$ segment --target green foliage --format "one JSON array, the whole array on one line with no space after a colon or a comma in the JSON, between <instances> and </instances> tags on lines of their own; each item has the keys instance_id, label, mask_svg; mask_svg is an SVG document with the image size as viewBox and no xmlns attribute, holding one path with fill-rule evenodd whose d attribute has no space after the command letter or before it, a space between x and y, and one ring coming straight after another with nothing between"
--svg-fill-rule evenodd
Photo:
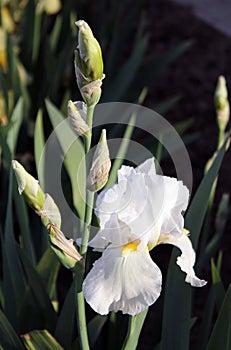
<instances>
[{"instance_id":1,"label":"green foliage","mask_svg":"<svg viewBox=\"0 0 231 350\"><path fill-rule=\"evenodd\" d=\"M86 189L85 181L87 172L84 165L79 175L80 164L85 154L86 145L70 128L65 115L66 103L69 97L80 98L73 76L73 53L77 40L77 32L74 27L74 22L81 11L90 14L89 6L83 2L63 1L61 10L51 16L36 0L20 2L16 0L7 4L15 28L11 31L3 26L6 37L6 67L0 63L0 103L4 106L0 113L1 196L0 231L1 250L0 301L0 349L42 349L79 349L83 343L76 331L76 290L81 291L82 271L77 278L75 291L73 279L68 291L62 292L64 300L61 304L57 290L60 265L55 254L48 246L48 232L40 224L19 194L11 166L12 159L16 157L29 169L31 165L29 159L33 158L30 146L34 137L34 160L41 187L45 186L46 165L44 147L49 135L54 132L61 150L60 155L64 160L67 189L65 194L81 221L87 218L91 223L91 215L86 211L84 194ZM118 4L101 0L92 14L92 22L96 25L97 39L102 46L106 77L103 89L102 102L124 100L142 103L147 94L150 83L166 68L192 45L191 41L180 43L158 57L147 57L148 39L145 16L139 16L144 1L136 0L131 7L126 1ZM208 287L208 294L199 328L198 350L230 349L231 317L231 288L226 289L221 277L221 253L215 263L228 214L228 204L225 213L218 210L219 223L212 238L208 239L211 228L211 217L218 176L228 141L229 134L222 145L221 139L225 135L219 135L219 146L212 159L211 164L193 198L186 216L186 226L190 231L194 249L201 252L197 268L201 270L211 257L211 283ZM165 292L156 308L153 324L153 347L164 350L175 349L189 350L190 336L193 324L199 322L193 311L195 295L187 284L175 263L177 254L174 248L169 266ZM87 331L91 348L104 348L106 343L113 349L119 349L123 336L122 349L127 350L136 349L148 310L129 318L128 328L126 318L119 317L95 316L87 309ZM135 129L136 116L132 115L124 133L121 145L111 171L107 187L115 183L118 170L126 157L128 145ZM180 96L175 96L158 104L155 109L160 113L165 113L179 101ZM159 161L167 156L160 144L153 145L149 138L144 141ZM194 120L188 119L174 126L180 135L188 131ZM185 142L192 142L199 134L186 134ZM110 332L118 327L121 337L111 336ZM114 127L110 134L116 138L120 131L118 127ZM83 227L74 227L73 236L80 231ZM0 10L0 23L3 15ZM203 227L205 216L207 223ZM216 315L216 321L213 326L213 320Z\"/></svg>"}]
</instances>

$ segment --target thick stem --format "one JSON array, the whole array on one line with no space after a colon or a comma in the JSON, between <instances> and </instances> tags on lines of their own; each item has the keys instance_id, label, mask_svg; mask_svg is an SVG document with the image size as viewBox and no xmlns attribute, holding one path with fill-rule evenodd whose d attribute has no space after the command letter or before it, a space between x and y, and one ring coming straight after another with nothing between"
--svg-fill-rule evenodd
<instances>
[{"instance_id":1,"label":"thick stem","mask_svg":"<svg viewBox=\"0 0 231 350\"><path fill-rule=\"evenodd\" d=\"M76 304L77 318L78 330L80 337L81 350L90 350L89 342L88 337L86 320L85 303L84 296L82 290L83 277L83 273L76 273L75 280L75 286Z\"/></svg>"},{"instance_id":2,"label":"thick stem","mask_svg":"<svg viewBox=\"0 0 231 350\"><path fill-rule=\"evenodd\" d=\"M89 135L85 138L85 154L87 154L90 149L92 136L92 129L93 117L95 105L93 105L88 107L87 108L87 113L86 122L89 127L90 131Z\"/></svg>"},{"instance_id":3,"label":"thick stem","mask_svg":"<svg viewBox=\"0 0 231 350\"><path fill-rule=\"evenodd\" d=\"M218 149L221 147L224 140L224 133L225 131L223 129L219 128L218 144Z\"/></svg>"},{"instance_id":4,"label":"thick stem","mask_svg":"<svg viewBox=\"0 0 231 350\"><path fill-rule=\"evenodd\" d=\"M91 222L92 218L92 214L94 199L94 192L87 190L86 197L86 202L85 219L83 232L81 245L80 249L80 253L85 259L86 255L88 246L89 237L90 233L89 226Z\"/></svg>"},{"instance_id":5,"label":"thick stem","mask_svg":"<svg viewBox=\"0 0 231 350\"><path fill-rule=\"evenodd\" d=\"M77 313L77 321L80 338L81 350L88 350L90 349L87 330L86 316L85 307L85 303L84 296L82 290L82 285L84 277L85 270L82 269L76 273L75 280L76 309ZM86 195L86 200L85 217L83 230L82 235L82 240L80 250L80 254L85 258L86 256L90 232L89 227L92 217L92 213L94 198L94 193L87 190ZM85 140L85 154L87 154L90 149L92 136L92 126L94 110L95 106L91 106L87 108L87 116L86 121L90 129L90 134Z\"/></svg>"}]
</instances>

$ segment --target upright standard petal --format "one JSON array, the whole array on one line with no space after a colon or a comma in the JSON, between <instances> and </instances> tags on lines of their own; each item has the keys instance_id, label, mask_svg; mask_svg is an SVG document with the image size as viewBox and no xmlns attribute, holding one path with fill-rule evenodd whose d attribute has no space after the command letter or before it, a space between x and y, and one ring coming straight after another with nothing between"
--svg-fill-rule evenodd
<instances>
[{"instance_id":1,"label":"upright standard petal","mask_svg":"<svg viewBox=\"0 0 231 350\"><path fill-rule=\"evenodd\" d=\"M126 314L135 315L143 311L156 301L160 294L161 290L162 277L159 269L150 257L147 248L141 251L137 249L137 244L129 244L124 247L116 248L107 248L102 255L102 257L95 262L93 267L87 276L83 284L83 292L86 300L96 312L103 315L107 314L111 311L121 311Z\"/></svg>"},{"instance_id":2,"label":"upright standard petal","mask_svg":"<svg viewBox=\"0 0 231 350\"><path fill-rule=\"evenodd\" d=\"M164 234L160 235L159 239L158 244L171 244L175 246L181 250L182 252L181 257L180 255L177 259L177 263L180 267L182 271L186 273L186 276L185 281L189 283L193 286L196 287L200 287L204 286L207 282L204 280L199 279L195 274L194 268L193 267L195 263L195 259L196 257L195 252L192 246L192 244L187 234L183 233L180 237L170 234Z\"/></svg>"}]
</instances>

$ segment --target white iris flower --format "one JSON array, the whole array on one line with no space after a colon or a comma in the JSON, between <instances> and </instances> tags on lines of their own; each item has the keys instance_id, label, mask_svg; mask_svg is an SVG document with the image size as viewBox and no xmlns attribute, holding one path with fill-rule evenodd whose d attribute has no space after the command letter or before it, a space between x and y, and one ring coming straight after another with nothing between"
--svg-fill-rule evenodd
<instances>
[{"instance_id":1,"label":"white iris flower","mask_svg":"<svg viewBox=\"0 0 231 350\"><path fill-rule=\"evenodd\" d=\"M161 292L162 278L161 272L157 265L153 262L149 254L149 250L162 243L168 243L174 245L180 249L182 253L177 259L177 263L186 274L186 282L196 287L204 286L207 282L196 277L193 267L195 262L195 252L184 228L184 220L182 214L187 208L189 197L189 192L182 182L170 177L155 174L154 160L152 157L136 168L124 166L118 171L118 183L100 193L97 199L95 212L100 221L100 230L89 243L96 251L103 251L101 258L96 261L83 284L83 292L86 300L96 312L103 315L113 311L121 311L126 314L135 315L141 312L156 301Z\"/></svg>"}]
</instances>

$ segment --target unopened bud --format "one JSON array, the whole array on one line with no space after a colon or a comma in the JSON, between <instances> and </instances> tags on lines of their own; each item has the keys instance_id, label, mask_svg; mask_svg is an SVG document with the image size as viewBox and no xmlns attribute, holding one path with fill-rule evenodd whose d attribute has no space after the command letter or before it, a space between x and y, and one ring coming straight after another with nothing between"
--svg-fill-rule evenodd
<instances>
[{"instance_id":1,"label":"unopened bud","mask_svg":"<svg viewBox=\"0 0 231 350\"><path fill-rule=\"evenodd\" d=\"M48 224L47 228L49 232L49 238L51 247L59 259L62 264L67 268L70 269L74 269L78 263L82 264L83 266L83 259L82 257L77 250L76 242L72 239L67 239L61 230L59 229L54 225Z\"/></svg>"},{"instance_id":2,"label":"unopened bud","mask_svg":"<svg viewBox=\"0 0 231 350\"><path fill-rule=\"evenodd\" d=\"M102 54L100 46L98 42L94 36L91 29L87 23L82 20L75 22L75 23L79 30L78 35L78 43L77 48L75 51L75 70L77 82L79 88L81 93L84 100L88 106L95 105L99 101L101 94L101 90L102 80L104 79L103 68L103 63Z\"/></svg>"},{"instance_id":3,"label":"unopened bud","mask_svg":"<svg viewBox=\"0 0 231 350\"><path fill-rule=\"evenodd\" d=\"M15 160L12 161L12 166L15 172L16 177L18 184L18 189L19 193L23 195L26 201L40 217L45 227L49 224L53 224L59 228L60 228L61 224L61 216L58 208L54 201L50 195L46 193L45 194L39 185L38 179L37 180L27 172L21 164Z\"/></svg>"},{"instance_id":4,"label":"unopened bud","mask_svg":"<svg viewBox=\"0 0 231 350\"><path fill-rule=\"evenodd\" d=\"M111 166L111 161L110 159L106 136L106 130L104 129L103 128L100 139L93 157L92 167L91 168L89 174L87 178L87 189L94 192L99 190L104 187L108 180L109 173Z\"/></svg>"},{"instance_id":5,"label":"unopened bud","mask_svg":"<svg viewBox=\"0 0 231 350\"><path fill-rule=\"evenodd\" d=\"M220 130L224 131L228 123L230 114L230 110L228 98L228 93L226 85L226 81L224 77L220 76L218 80L217 86L215 92L215 104L217 115L217 122Z\"/></svg>"},{"instance_id":6,"label":"unopened bud","mask_svg":"<svg viewBox=\"0 0 231 350\"><path fill-rule=\"evenodd\" d=\"M45 227L46 226L49 224L52 224L56 226L59 229L61 226L61 216L58 208L52 197L47 193L45 193L45 200L43 206L41 210L36 212L41 218L42 221Z\"/></svg>"},{"instance_id":7,"label":"unopened bud","mask_svg":"<svg viewBox=\"0 0 231 350\"><path fill-rule=\"evenodd\" d=\"M5 5L7 5L5 0L5 3L3 0L2 5L1 11L2 23L2 27L9 33L15 32L14 31L16 26L15 25L12 15L12 11L9 11L8 7Z\"/></svg>"},{"instance_id":8,"label":"unopened bud","mask_svg":"<svg viewBox=\"0 0 231 350\"><path fill-rule=\"evenodd\" d=\"M19 193L23 195L25 199L28 203L35 211L39 211L42 210L45 200L45 195L40 186L38 180L37 180L27 172L24 168L18 161L14 160L12 160L12 166L14 170L16 177L18 185L18 189Z\"/></svg>"},{"instance_id":9,"label":"unopened bud","mask_svg":"<svg viewBox=\"0 0 231 350\"><path fill-rule=\"evenodd\" d=\"M37 3L37 8L38 12L42 12L44 10L48 15L52 15L58 13L60 10L62 6L61 1L59 0L39 0L38 5Z\"/></svg>"},{"instance_id":10,"label":"unopened bud","mask_svg":"<svg viewBox=\"0 0 231 350\"><path fill-rule=\"evenodd\" d=\"M76 133L78 136L90 134L90 130L86 122L87 107L85 103L81 101L73 102L69 99L68 106L68 116L69 122L72 128Z\"/></svg>"},{"instance_id":11,"label":"unopened bud","mask_svg":"<svg viewBox=\"0 0 231 350\"><path fill-rule=\"evenodd\" d=\"M0 67L2 67L3 71L6 72L7 72L8 67L7 52L7 38L6 31L2 28L0 26Z\"/></svg>"}]
</instances>

